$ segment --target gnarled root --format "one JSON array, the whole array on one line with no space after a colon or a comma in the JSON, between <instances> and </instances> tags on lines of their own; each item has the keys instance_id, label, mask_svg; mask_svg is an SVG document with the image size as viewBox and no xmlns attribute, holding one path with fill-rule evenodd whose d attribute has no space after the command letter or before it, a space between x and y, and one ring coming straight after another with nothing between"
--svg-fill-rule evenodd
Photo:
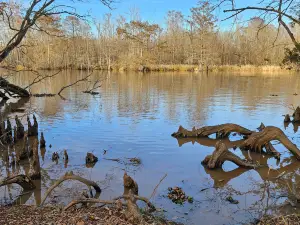
<instances>
[{"instance_id":1,"label":"gnarled root","mask_svg":"<svg viewBox=\"0 0 300 225\"><path fill-rule=\"evenodd\" d=\"M229 151L228 150L227 146L221 141L220 141L216 143L216 148L212 155L208 155L202 162L202 164L207 165L208 168L210 169L221 168L224 162L226 161L230 161L241 167L248 168L256 168L260 166L258 165L247 162L243 160L239 157Z\"/></svg>"},{"instance_id":2,"label":"gnarled root","mask_svg":"<svg viewBox=\"0 0 300 225\"><path fill-rule=\"evenodd\" d=\"M182 137L186 138L187 137L206 137L210 135L215 133L217 138L221 138L226 137L231 134L229 133L235 132L244 135L251 135L253 132L243 127L236 124L235 124L227 123L229 124L224 124L213 126L207 126L197 129L195 127L190 131L180 126L179 127L178 131L172 134L172 136L177 138Z\"/></svg>"},{"instance_id":3,"label":"gnarled root","mask_svg":"<svg viewBox=\"0 0 300 225\"><path fill-rule=\"evenodd\" d=\"M242 149L254 151L261 152L264 147L267 151L272 152L277 155L279 154L270 143L270 141L275 140L277 140L281 142L299 161L300 159L300 151L287 137L282 130L276 127L272 126L268 126L263 129L263 130L259 132L253 133L241 144L240 148Z\"/></svg>"},{"instance_id":4,"label":"gnarled root","mask_svg":"<svg viewBox=\"0 0 300 225\"><path fill-rule=\"evenodd\" d=\"M127 193L125 190L123 195L114 199L110 201L103 200L97 199L86 198L84 199L74 200L65 207L64 210L66 210L75 205L80 203L84 204L89 203L100 203L104 205L109 204L114 204L118 206L121 205L122 208L122 206L126 206L127 211L126 214L127 219L133 223L134 224L141 224L143 218L138 207L136 203L137 200L144 201L150 209L151 211L155 211L156 210L154 205L150 202L148 198L142 197L135 194L133 192L137 193L137 183L129 176L125 173L123 178L124 184L124 190L129 189ZM124 199L127 203L122 203L120 199Z\"/></svg>"},{"instance_id":5,"label":"gnarled root","mask_svg":"<svg viewBox=\"0 0 300 225\"><path fill-rule=\"evenodd\" d=\"M35 186L31 179L25 175L20 174L22 175L17 175L12 177L8 177L1 181L0 182L0 187L3 186L15 183L19 185L25 190L31 190L35 189Z\"/></svg>"},{"instance_id":6,"label":"gnarled root","mask_svg":"<svg viewBox=\"0 0 300 225\"><path fill-rule=\"evenodd\" d=\"M67 180L76 180L81 182L85 184L89 187L93 187L94 188L96 192L100 193L101 191L101 189L98 184L94 182L81 177L73 174L72 170L71 172L68 173L68 172L58 180L49 188L45 194L45 195L41 202L41 206L43 205L46 199L51 192L59 185L63 182Z\"/></svg>"}]
</instances>

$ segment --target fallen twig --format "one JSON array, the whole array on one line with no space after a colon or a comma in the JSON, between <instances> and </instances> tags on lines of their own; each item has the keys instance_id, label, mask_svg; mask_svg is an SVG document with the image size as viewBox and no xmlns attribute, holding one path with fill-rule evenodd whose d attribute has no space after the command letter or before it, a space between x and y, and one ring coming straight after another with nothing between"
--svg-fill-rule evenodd
<instances>
[{"instance_id":1,"label":"fallen twig","mask_svg":"<svg viewBox=\"0 0 300 225\"><path fill-rule=\"evenodd\" d=\"M167 172L160 180L159 182L154 189L149 199L151 199L155 194L158 187L161 183L167 176Z\"/></svg>"}]
</instances>

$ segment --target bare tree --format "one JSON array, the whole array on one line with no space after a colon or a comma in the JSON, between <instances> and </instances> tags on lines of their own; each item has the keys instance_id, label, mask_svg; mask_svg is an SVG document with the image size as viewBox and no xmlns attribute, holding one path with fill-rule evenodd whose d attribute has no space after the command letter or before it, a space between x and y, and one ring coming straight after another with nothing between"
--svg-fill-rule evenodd
<instances>
[{"instance_id":1,"label":"bare tree","mask_svg":"<svg viewBox=\"0 0 300 225\"><path fill-rule=\"evenodd\" d=\"M246 11L252 10L253 11L257 11L259 17L265 20L268 19L267 24L271 23L277 19L279 26L277 27L283 26L289 36L295 47L300 53L300 44L297 40L291 28L295 25L300 25L300 21L299 17L300 13L300 4L298 1L290 0L266 0L258 1L256 5L249 6L240 8L236 7L235 0L222 0L221 3L230 2L231 8L223 10L226 13L233 13L225 19L232 18Z\"/></svg>"},{"instance_id":2,"label":"bare tree","mask_svg":"<svg viewBox=\"0 0 300 225\"><path fill-rule=\"evenodd\" d=\"M12 4L8 1L0 1L0 22L8 25L8 29L12 32L11 36L7 39L3 47L0 48L0 64L10 55L13 50L20 46L25 37L29 31L36 31L43 32L49 34L49 31L44 29L41 25L40 21L44 18L51 18L62 15L66 15L73 16L79 18L84 18L84 16L77 13L75 8L72 7L72 1L68 2L70 4L62 4L56 0L34 0L26 7L20 7L15 11L16 5ZM13 86L8 83L4 78L1 78L0 87L4 88L8 92L13 92L17 94L22 97L28 97L29 93L25 90L19 87ZM113 0L100 0L103 4L109 7ZM7 90L8 85L11 89ZM19 91L22 90L22 93Z\"/></svg>"}]
</instances>

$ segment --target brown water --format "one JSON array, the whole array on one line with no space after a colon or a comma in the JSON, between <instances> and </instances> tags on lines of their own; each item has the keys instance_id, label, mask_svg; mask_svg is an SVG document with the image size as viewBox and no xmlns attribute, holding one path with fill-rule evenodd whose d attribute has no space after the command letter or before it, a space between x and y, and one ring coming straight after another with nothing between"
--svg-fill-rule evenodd
<instances>
[{"instance_id":1,"label":"brown water","mask_svg":"<svg viewBox=\"0 0 300 225\"><path fill-rule=\"evenodd\" d=\"M280 127L295 144L300 144L297 126L284 127L282 114L291 113L290 104L297 106L300 102L300 96L292 95L299 91L300 77L296 75L262 75L212 74L208 75L194 74L114 74L96 73L92 76L93 81L108 77L99 90L101 94L94 96L82 93L90 84L82 83L64 91L65 101L59 97L47 98L32 98L27 102L17 103L29 113L35 112L38 118L40 131L44 131L47 146L51 144L52 148L47 147L45 152L41 152L42 179L38 184L39 190L19 196L21 189L17 186L1 187L1 203L10 203L16 200L20 203L39 204L44 193L50 185L67 171L71 170L75 173L98 182L103 190L99 198L110 199L122 194L122 178L125 169L138 182L141 195L149 197L160 179L167 173L166 179L161 183L153 200L155 205L165 209L167 218L188 224L239 224L252 222L266 213L284 213L299 212L293 196L285 197L289 193L298 192L300 162L294 160L286 149L280 145L274 145L282 154L281 162L267 156L251 153L251 157L263 164L268 163L269 167L256 170L248 170L237 168L233 163L225 163L222 170L208 170L200 164L204 157L212 152L215 141L207 138L178 140L170 136L181 125L187 128L226 123L236 123L253 130L262 122L266 125L274 125ZM78 72L64 73L33 87L31 93L57 93L61 86L69 83L86 74ZM85 186L73 181L67 181L53 192L47 203L64 204L79 196ZM186 203L182 206L173 203L165 197L169 186L181 186L187 195L194 196L194 204ZM102 158L115 158L126 159L126 157L139 157L142 161L140 167L106 160ZM85 154L92 151L100 160L92 169L85 166ZM24 85L33 80L32 75L21 74L12 79L15 83ZM2 178L15 170L6 168L3 161L0 173ZM61 155L65 148L69 152L69 163L65 166ZM51 156L54 151L59 151L61 156L57 164L51 161ZM225 198L231 196L240 202L236 205L230 204ZM21 164L21 171L28 172L28 161ZM237 149L234 153L247 158L248 154ZM5 158L6 151L2 151L0 157ZM232 136L230 141L236 141L238 137ZM227 140L228 147L234 145ZM103 156L103 149L108 152ZM286 204L287 200L294 205ZM26 124L25 116L22 121Z\"/></svg>"}]
</instances>

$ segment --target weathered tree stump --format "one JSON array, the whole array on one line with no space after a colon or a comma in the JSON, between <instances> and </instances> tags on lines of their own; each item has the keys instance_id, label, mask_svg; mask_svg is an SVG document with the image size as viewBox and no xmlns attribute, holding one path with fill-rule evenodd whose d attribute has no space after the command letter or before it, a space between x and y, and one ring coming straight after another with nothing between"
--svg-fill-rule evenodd
<instances>
[{"instance_id":1,"label":"weathered tree stump","mask_svg":"<svg viewBox=\"0 0 300 225\"><path fill-rule=\"evenodd\" d=\"M207 165L208 168L210 169L221 168L224 162L226 161L230 161L241 167L248 168L256 168L260 166L255 164L254 164L241 159L241 158L230 152L227 147L222 141L218 141L216 145L215 151L214 151L212 155L208 155L202 162L202 164Z\"/></svg>"},{"instance_id":2,"label":"weathered tree stump","mask_svg":"<svg viewBox=\"0 0 300 225\"><path fill-rule=\"evenodd\" d=\"M289 114L286 114L284 119L284 123L288 123L292 121L291 120Z\"/></svg>"},{"instance_id":3,"label":"weathered tree stump","mask_svg":"<svg viewBox=\"0 0 300 225\"><path fill-rule=\"evenodd\" d=\"M98 160L98 159L95 155L91 153L87 153L86 158L86 164L93 164L97 162Z\"/></svg>"},{"instance_id":4,"label":"weathered tree stump","mask_svg":"<svg viewBox=\"0 0 300 225\"><path fill-rule=\"evenodd\" d=\"M17 139L20 139L24 137L24 127L17 115L16 114L15 118L17 129Z\"/></svg>"},{"instance_id":5,"label":"weathered tree stump","mask_svg":"<svg viewBox=\"0 0 300 225\"><path fill-rule=\"evenodd\" d=\"M40 143L40 148L45 148L46 146L46 142L44 138L43 132L41 132Z\"/></svg>"},{"instance_id":6,"label":"weathered tree stump","mask_svg":"<svg viewBox=\"0 0 300 225\"><path fill-rule=\"evenodd\" d=\"M293 116L293 121L291 122L300 122L300 107L298 106L294 112L292 116Z\"/></svg>"},{"instance_id":7,"label":"weathered tree stump","mask_svg":"<svg viewBox=\"0 0 300 225\"><path fill-rule=\"evenodd\" d=\"M68 161L69 157L68 159L68 155L67 150L64 150L64 160L67 161Z\"/></svg>"},{"instance_id":8,"label":"weathered tree stump","mask_svg":"<svg viewBox=\"0 0 300 225\"><path fill-rule=\"evenodd\" d=\"M28 128L28 136L38 136L38 125L35 115L33 114L34 123L33 125L31 124L29 116L27 116Z\"/></svg>"},{"instance_id":9,"label":"weathered tree stump","mask_svg":"<svg viewBox=\"0 0 300 225\"><path fill-rule=\"evenodd\" d=\"M125 171L123 178L124 190L124 194L128 194L131 189L132 193L132 194L137 195L138 195L138 185L130 176L129 177Z\"/></svg>"},{"instance_id":10,"label":"weathered tree stump","mask_svg":"<svg viewBox=\"0 0 300 225\"><path fill-rule=\"evenodd\" d=\"M13 137L14 143L17 143L18 138L17 137L17 130L16 126L14 126L13 133Z\"/></svg>"},{"instance_id":11,"label":"weathered tree stump","mask_svg":"<svg viewBox=\"0 0 300 225\"><path fill-rule=\"evenodd\" d=\"M270 142L273 140L277 140L281 142L299 161L300 159L300 151L295 144L292 143L287 137L282 130L276 127L272 126L266 126L262 131L253 133L241 144L240 148L246 150L261 152L263 148L266 148L267 152L269 150L273 151L275 150L277 152L271 144Z\"/></svg>"},{"instance_id":12,"label":"weathered tree stump","mask_svg":"<svg viewBox=\"0 0 300 225\"><path fill-rule=\"evenodd\" d=\"M29 116L27 116L27 120L28 128L27 132L29 137L32 136L32 127L31 122Z\"/></svg>"},{"instance_id":13,"label":"weathered tree stump","mask_svg":"<svg viewBox=\"0 0 300 225\"><path fill-rule=\"evenodd\" d=\"M12 126L10 121L7 117L7 124L6 129L6 133L10 135L10 136L14 135L12 133Z\"/></svg>"},{"instance_id":14,"label":"weathered tree stump","mask_svg":"<svg viewBox=\"0 0 300 225\"><path fill-rule=\"evenodd\" d=\"M16 155L16 162L18 163L22 160L26 159L30 156L29 151L29 147L27 135L24 135L23 140L23 145L19 152Z\"/></svg>"},{"instance_id":15,"label":"weathered tree stump","mask_svg":"<svg viewBox=\"0 0 300 225\"><path fill-rule=\"evenodd\" d=\"M34 114L33 113L33 117L34 123L32 127L32 135L34 136L38 136L38 123L36 118Z\"/></svg>"},{"instance_id":16,"label":"weathered tree stump","mask_svg":"<svg viewBox=\"0 0 300 225\"><path fill-rule=\"evenodd\" d=\"M29 174L30 174L30 178L33 180L40 179L41 177L40 168L40 164L38 150L38 140L36 139L35 138L33 144L32 149L33 153L33 157Z\"/></svg>"},{"instance_id":17,"label":"weathered tree stump","mask_svg":"<svg viewBox=\"0 0 300 225\"><path fill-rule=\"evenodd\" d=\"M58 152L53 152L52 157L52 161L57 161L59 159L59 155Z\"/></svg>"},{"instance_id":18,"label":"weathered tree stump","mask_svg":"<svg viewBox=\"0 0 300 225\"><path fill-rule=\"evenodd\" d=\"M216 134L216 137L219 138L227 137L230 133L235 132L244 135L251 135L253 132L243 127L236 124L232 124L228 123L229 124L224 124L213 126L207 126L197 129L195 127L190 131L180 126L179 127L178 131L173 133L172 136L178 138L197 137L206 137L212 134Z\"/></svg>"}]
</instances>

